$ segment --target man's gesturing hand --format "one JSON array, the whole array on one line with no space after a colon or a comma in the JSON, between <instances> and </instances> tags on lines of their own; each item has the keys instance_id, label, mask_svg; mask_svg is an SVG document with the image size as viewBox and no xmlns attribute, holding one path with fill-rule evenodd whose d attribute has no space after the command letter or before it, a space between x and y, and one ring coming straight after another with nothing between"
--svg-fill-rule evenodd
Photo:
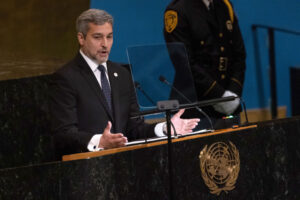
<instances>
[{"instance_id":1,"label":"man's gesturing hand","mask_svg":"<svg viewBox=\"0 0 300 200\"><path fill-rule=\"evenodd\" d=\"M200 119L196 118L190 119L182 119L180 118L182 114L183 114L185 110L184 109L180 109L171 119L172 122L175 127L177 134L186 134L192 132L193 129L197 126ZM173 131L172 129L172 133L173 135Z\"/></svg>"},{"instance_id":2,"label":"man's gesturing hand","mask_svg":"<svg viewBox=\"0 0 300 200\"><path fill-rule=\"evenodd\" d=\"M110 133L112 125L110 121L107 124L107 125L102 134L102 136L99 143L99 147L102 148L106 149L120 147L125 146L126 141L127 143L127 138L121 133L116 133L112 134L111 131Z\"/></svg>"}]
</instances>

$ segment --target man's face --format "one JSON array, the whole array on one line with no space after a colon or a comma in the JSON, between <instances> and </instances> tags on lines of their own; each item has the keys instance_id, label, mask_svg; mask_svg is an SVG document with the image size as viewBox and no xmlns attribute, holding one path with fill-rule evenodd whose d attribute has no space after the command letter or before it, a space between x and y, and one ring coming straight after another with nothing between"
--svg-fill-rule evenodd
<instances>
[{"instance_id":1,"label":"man's face","mask_svg":"<svg viewBox=\"0 0 300 200\"><path fill-rule=\"evenodd\" d=\"M91 23L89 23L89 29L85 38L84 37L82 33L78 33L77 35L79 43L84 54L94 61L98 62L98 64L100 64L107 61L109 56L110 51L113 43L113 33L112 26L110 23L106 23L102 25L98 25Z\"/></svg>"}]
</instances>

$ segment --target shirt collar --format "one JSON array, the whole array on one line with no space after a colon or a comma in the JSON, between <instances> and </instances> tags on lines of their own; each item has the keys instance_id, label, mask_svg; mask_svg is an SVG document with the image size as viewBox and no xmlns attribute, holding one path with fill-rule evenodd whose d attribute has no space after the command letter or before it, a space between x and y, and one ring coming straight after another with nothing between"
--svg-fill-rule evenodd
<instances>
[{"instance_id":1,"label":"shirt collar","mask_svg":"<svg viewBox=\"0 0 300 200\"><path fill-rule=\"evenodd\" d=\"M85 55L81 50L81 48L79 51L82 56L87 63L89 67L90 67L93 72L96 72L98 69L99 64ZM105 62L100 64L103 65L106 70L107 73L107 63Z\"/></svg>"},{"instance_id":2,"label":"shirt collar","mask_svg":"<svg viewBox=\"0 0 300 200\"><path fill-rule=\"evenodd\" d=\"M212 3L213 1L213 0L202 0L206 7L208 8L211 1Z\"/></svg>"}]
</instances>

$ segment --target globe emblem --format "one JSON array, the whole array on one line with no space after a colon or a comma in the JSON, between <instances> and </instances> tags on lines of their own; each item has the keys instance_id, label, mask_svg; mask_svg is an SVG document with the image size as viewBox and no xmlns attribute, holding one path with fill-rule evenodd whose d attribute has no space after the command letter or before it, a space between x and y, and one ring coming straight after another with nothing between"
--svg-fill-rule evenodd
<instances>
[{"instance_id":1,"label":"globe emblem","mask_svg":"<svg viewBox=\"0 0 300 200\"><path fill-rule=\"evenodd\" d=\"M214 180L215 183L220 184L224 184L227 180L232 170L232 166L236 165L235 164L235 160L232 152L225 143L221 142L217 143L216 143L209 148L208 151L209 156L210 154L210 159L207 159L206 166L205 168L210 179Z\"/></svg>"},{"instance_id":2,"label":"globe emblem","mask_svg":"<svg viewBox=\"0 0 300 200\"><path fill-rule=\"evenodd\" d=\"M200 159L200 168L202 173L202 177L205 183L211 191L211 193L219 195L221 191L227 192L230 190L234 189L234 185L236 181L240 169L240 165L239 154L235 146L231 141L228 146L225 142L217 142L207 147L207 144L200 153L199 157Z\"/></svg>"}]
</instances>

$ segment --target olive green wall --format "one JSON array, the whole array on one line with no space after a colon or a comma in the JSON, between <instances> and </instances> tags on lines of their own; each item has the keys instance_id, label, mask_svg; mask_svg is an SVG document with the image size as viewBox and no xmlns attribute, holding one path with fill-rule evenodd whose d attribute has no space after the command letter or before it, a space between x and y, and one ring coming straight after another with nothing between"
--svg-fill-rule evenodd
<instances>
[{"instance_id":1,"label":"olive green wall","mask_svg":"<svg viewBox=\"0 0 300 200\"><path fill-rule=\"evenodd\" d=\"M51 73L74 56L78 49L78 44L76 39L75 22L77 16L83 11L90 7L90 0L11 0L9 1L3 1L0 5L0 80L28 77Z\"/></svg>"}]
</instances>

